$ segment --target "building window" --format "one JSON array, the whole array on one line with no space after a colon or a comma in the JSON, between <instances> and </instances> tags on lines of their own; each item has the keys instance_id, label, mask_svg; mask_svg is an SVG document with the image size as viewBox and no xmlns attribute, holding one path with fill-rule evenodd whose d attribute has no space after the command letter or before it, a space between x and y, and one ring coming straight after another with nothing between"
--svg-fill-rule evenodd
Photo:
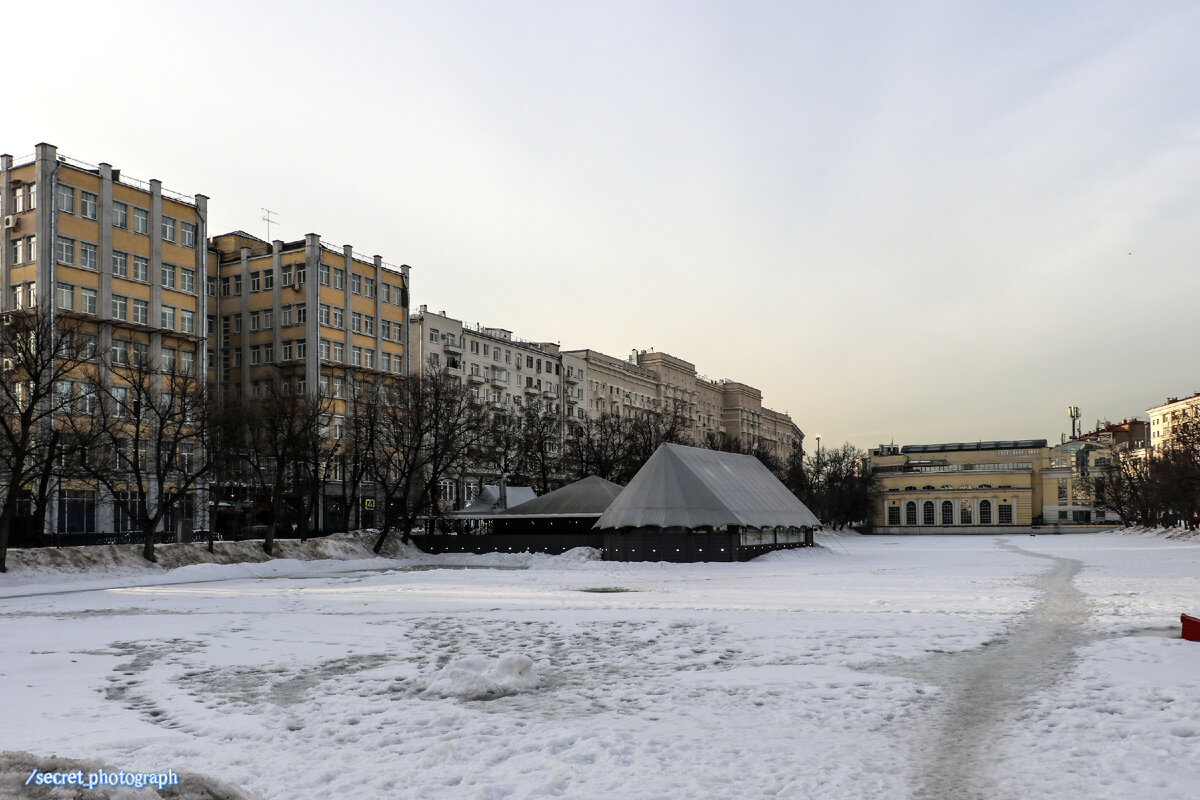
<instances>
[{"instance_id":1,"label":"building window","mask_svg":"<svg viewBox=\"0 0 1200 800\"><path fill-rule=\"evenodd\" d=\"M893 526L900 526L900 508L897 506L890 506L887 510L887 524Z\"/></svg>"},{"instance_id":2,"label":"building window","mask_svg":"<svg viewBox=\"0 0 1200 800\"><path fill-rule=\"evenodd\" d=\"M126 204L122 202L113 202L113 227L125 230L128 226L128 208Z\"/></svg>"},{"instance_id":3,"label":"building window","mask_svg":"<svg viewBox=\"0 0 1200 800\"><path fill-rule=\"evenodd\" d=\"M58 283L56 291L56 304L59 309L70 310L74 310L74 288L71 284Z\"/></svg>"},{"instance_id":4,"label":"building window","mask_svg":"<svg viewBox=\"0 0 1200 800\"><path fill-rule=\"evenodd\" d=\"M144 325L148 325L148 314L149 302L145 300L133 299L133 322Z\"/></svg>"},{"instance_id":5,"label":"building window","mask_svg":"<svg viewBox=\"0 0 1200 800\"><path fill-rule=\"evenodd\" d=\"M358 274L351 274L351 290L354 295L362 295L362 277Z\"/></svg>"},{"instance_id":6,"label":"building window","mask_svg":"<svg viewBox=\"0 0 1200 800\"><path fill-rule=\"evenodd\" d=\"M175 308L167 306L161 306L160 313L161 323L160 327L170 330L175 330Z\"/></svg>"},{"instance_id":7,"label":"building window","mask_svg":"<svg viewBox=\"0 0 1200 800\"><path fill-rule=\"evenodd\" d=\"M74 188L59 182L57 189L57 210L62 213L71 214L75 214L74 201Z\"/></svg>"},{"instance_id":8,"label":"building window","mask_svg":"<svg viewBox=\"0 0 1200 800\"><path fill-rule=\"evenodd\" d=\"M196 271L193 269L180 268L180 290L189 293L195 293L196 281L195 283Z\"/></svg>"},{"instance_id":9,"label":"building window","mask_svg":"<svg viewBox=\"0 0 1200 800\"><path fill-rule=\"evenodd\" d=\"M329 305L325 304L321 304L319 307L319 323L324 326L331 326L331 309Z\"/></svg>"},{"instance_id":10,"label":"building window","mask_svg":"<svg viewBox=\"0 0 1200 800\"><path fill-rule=\"evenodd\" d=\"M323 263L319 265L319 281L321 286L329 286L331 281L330 282L331 269L329 265Z\"/></svg>"},{"instance_id":11,"label":"building window","mask_svg":"<svg viewBox=\"0 0 1200 800\"><path fill-rule=\"evenodd\" d=\"M263 271L263 290L272 290L275 285L275 279L274 268Z\"/></svg>"},{"instance_id":12,"label":"building window","mask_svg":"<svg viewBox=\"0 0 1200 800\"><path fill-rule=\"evenodd\" d=\"M127 319L127 298L119 295L112 295L112 318L122 320Z\"/></svg>"},{"instance_id":13,"label":"building window","mask_svg":"<svg viewBox=\"0 0 1200 800\"><path fill-rule=\"evenodd\" d=\"M300 339L295 341L296 347L296 359L304 359L306 356L306 340Z\"/></svg>"},{"instance_id":14,"label":"building window","mask_svg":"<svg viewBox=\"0 0 1200 800\"><path fill-rule=\"evenodd\" d=\"M913 501L908 501L905 506L905 525L917 525L917 504Z\"/></svg>"},{"instance_id":15,"label":"building window","mask_svg":"<svg viewBox=\"0 0 1200 800\"><path fill-rule=\"evenodd\" d=\"M176 269L174 265L168 264L161 264L161 283L163 288L176 289Z\"/></svg>"},{"instance_id":16,"label":"building window","mask_svg":"<svg viewBox=\"0 0 1200 800\"><path fill-rule=\"evenodd\" d=\"M375 365L375 354L374 350L370 348L365 348L363 355L363 366L369 369L374 369Z\"/></svg>"},{"instance_id":17,"label":"building window","mask_svg":"<svg viewBox=\"0 0 1200 800\"><path fill-rule=\"evenodd\" d=\"M114 364L124 364L128 363L128 341L114 338L111 349L111 359Z\"/></svg>"},{"instance_id":18,"label":"building window","mask_svg":"<svg viewBox=\"0 0 1200 800\"><path fill-rule=\"evenodd\" d=\"M332 270L333 284L333 288L338 289L345 289L345 272L343 269L335 268Z\"/></svg>"},{"instance_id":19,"label":"building window","mask_svg":"<svg viewBox=\"0 0 1200 800\"><path fill-rule=\"evenodd\" d=\"M281 343L281 356L283 361L289 361L293 359L293 346L292 341L288 340Z\"/></svg>"},{"instance_id":20,"label":"building window","mask_svg":"<svg viewBox=\"0 0 1200 800\"><path fill-rule=\"evenodd\" d=\"M352 323L351 327L353 332L359 333L363 332L362 314L358 312L352 312Z\"/></svg>"},{"instance_id":21,"label":"building window","mask_svg":"<svg viewBox=\"0 0 1200 800\"><path fill-rule=\"evenodd\" d=\"M953 503L948 500L942 502L941 507L941 525L954 525L953 512Z\"/></svg>"},{"instance_id":22,"label":"building window","mask_svg":"<svg viewBox=\"0 0 1200 800\"><path fill-rule=\"evenodd\" d=\"M933 501L925 501L923 505L923 525L934 525L935 521L935 509Z\"/></svg>"},{"instance_id":23,"label":"building window","mask_svg":"<svg viewBox=\"0 0 1200 800\"><path fill-rule=\"evenodd\" d=\"M128 256L125 252L114 251L112 258L112 267L113 275L117 277L127 277L128 273Z\"/></svg>"},{"instance_id":24,"label":"building window","mask_svg":"<svg viewBox=\"0 0 1200 800\"><path fill-rule=\"evenodd\" d=\"M31 183L24 186L17 186L14 192L14 199L15 211L19 213L36 210L36 183Z\"/></svg>"},{"instance_id":25,"label":"building window","mask_svg":"<svg viewBox=\"0 0 1200 800\"><path fill-rule=\"evenodd\" d=\"M94 315L97 313L97 291L93 289L81 288L80 293L81 306L80 309L83 313Z\"/></svg>"},{"instance_id":26,"label":"building window","mask_svg":"<svg viewBox=\"0 0 1200 800\"><path fill-rule=\"evenodd\" d=\"M344 329L344 309L337 307L332 307L332 326L339 329Z\"/></svg>"},{"instance_id":27,"label":"building window","mask_svg":"<svg viewBox=\"0 0 1200 800\"><path fill-rule=\"evenodd\" d=\"M1006 525L1013 523L1013 508L1011 504L998 504L998 523Z\"/></svg>"},{"instance_id":28,"label":"building window","mask_svg":"<svg viewBox=\"0 0 1200 800\"><path fill-rule=\"evenodd\" d=\"M325 339L319 339L319 356L322 361L329 361L331 358L331 344L329 340Z\"/></svg>"},{"instance_id":29,"label":"building window","mask_svg":"<svg viewBox=\"0 0 1200 800\"><path fill-rule=\"evenodd\" d=\"M61 236L57 238L56 247L56 255L58 263L69 264L74 264L74 240Z\"/></svg>"},{"instance_id":30,"label":"building window","mask_svg":"<svg viewBox=\"0 0 1200 800\"><path fill-rule=\"evenodd\" d=\"M352 358L351 362L353 366L357 366L359 367L363 366L362 359L363 351L361 347L353 346L351 354Z\"/></svg>"},{"instance_id":31,"label":"building window","mask_svg":"<svg viewBox=\"0 0 1200 800\"><path fill-rule=\"evenodd\" d=\"M133 232L147 236L149 231L149 223L148 210L135 207L133 209Z\"/></svg>"},{"instance_id":32,"label":"building window","mask_svg":"<svg viewBox=\"0 0 1200 800\"><path fill-rule=\"evenodd\" d=\"M196 224L187 222L181 222L180 227L180 245L187 248L194 248L196 236Z\"/></svg>"},{"instance_id":33,"label":"building window","mask_svg":"<svg viewBox=\"0 0 1200 800\"><path fill-rule=\"evenodd\" d=\"M175 242L176 221L174 218L163 216L161 224L162 239L168 242Z\"/></svg>"},{"instance_id":34,"label":"building window","mask_svg":"<svg viewBox=\"0 0 1200 800\"><path fill-rule=\"evenodd\" d=\"M440 333L437 329L429 328L429 339L430 343L440 344Z\"/></svg>"},{"instance_id":35,"label":"building window","mask_svg":"<svg viewBox=\"0 0 1200 800\"><path fill-rule=\"evenodd\" d=\"M80 191L80 215L87 219L95 220L97 217L97 195L86 191Z\"/></svg>"},{"instance_id":36,"label":"building window","mask_svg":"<svg viewBox=\"0 0 1200 800\"><path fill-rule=\"evenodd\" d=\"M250 290L252 293L261 291L261 272L254 272L250 274Z\"/></svg>"},{"instance_id":37,"label":"building window","mask_svg":"<svg viewBox=\"0 0 1200 800\"><path fill-rule=\"evenodd\" d=\"M80 243L79 252L80 257L79 266L84 269L93 270L98 270L98 254L96 245L88 243Z\"/></svg>"},{"instance_id":38,"label":"building window","mask_svg":"<svg viewBox=\"0 0 1200 800\"><path fill-rule=\"evenodd\" d=\"M148 282L148 259L144 257L135 255L133 258L133 270L132 279L143 282Z\"/></svg>"},{"instance_id":39,"label":"building window","mask_svg":"<svg viewBox=\"0 0 1200 800\"><path fill-rule=\"evenodd\" d=\"M344 342L334 341L332 344L332 360L338 363L344 363Z\"/></svg>"},{"instance_id":40,"label":"building window","mask_svg":"<svg viewBox=\"0 0 1200 800\"><path fill-rule=\"evenodd\" d=\"M979 504L979 523L982 525L986 525L991 524L991 502L988 500L981 500Z\"/></svg>"},{"instance_id":41,"label":"building window","mask_svg":"<svg viewBox=\"0 0 1200 800\"><path fill-rule=\"evenodd\" d=\"M365 277L363 279L363 295L368 298L373 298L375 293L374 289L375 283L373 278Z\"/></svg>"}]
</instances>

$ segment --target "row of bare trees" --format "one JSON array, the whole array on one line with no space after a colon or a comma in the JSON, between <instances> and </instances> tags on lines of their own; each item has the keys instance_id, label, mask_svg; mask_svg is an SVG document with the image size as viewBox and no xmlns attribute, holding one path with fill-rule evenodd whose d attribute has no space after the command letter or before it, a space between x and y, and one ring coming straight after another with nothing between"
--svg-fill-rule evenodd
<instances>
[{"instance_id":1,"label":"row of bare trees","mask_svg":"<svg viewBox=\"0 0 1200 800\"><path fill-rule=\"evenodd\" d=\"M1200 416L1195 414L1173 422L1170 436L1161 446L1141 452L1123 450L1115 453L1100 475L1092 481L1093 503L1097 508L1115 513L1124 525L1173 526L1180 520L1192 525L1200 515Z\"/></svg>"},{"instance_id":2,"label":"row of bare trees","mask_svg":"<svg viewBox=\"0 0 1200 800\"><path fill-rule=\"evenodd\" d=\"M271 554L281 525L297 526L302 538L317 523L327 480L342 485L341 526L347 529L363 495L372 497L381 516L377 552L393 530L409 532L419 517L437 516L449 510L438 500L442 483L482 475L534 487L539 494L590 474L626 484L662 443L683 443L754 454L821 517L835 523L864 518L865 493L861 454L848 445L807 460L799 453L786 457L721 434L690 441L690 422L681 409L669 407L635 416L603 415L572 420L550 402L486 408L462 381L431 365L408 379L375 375L340 381L334 395L287 392L287 379L268 384L260 397L211 396L202 371L165 350L157 357L147 345L100 347L95 331L40 310L5 315L0 330L5 373L0 385L0 455L5 466L0 484L0 572L20 502L24 502L36 530L44 528L47 510L58 488L96 490L142 538L144 556L153 562L155 538L167 519L179 519L196 498L207 512L209 487L230 486L258 501L266 527L264 549Z\"/></svg>"}]
</instances>

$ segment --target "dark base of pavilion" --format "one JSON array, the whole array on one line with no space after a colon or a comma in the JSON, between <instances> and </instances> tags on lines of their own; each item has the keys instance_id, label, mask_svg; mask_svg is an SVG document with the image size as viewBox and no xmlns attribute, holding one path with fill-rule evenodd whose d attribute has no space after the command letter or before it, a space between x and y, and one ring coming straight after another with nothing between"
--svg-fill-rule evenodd
<instances>
[{"instance_id":1,"label":"dark base of pavilion","mask_svg":"<svg viewBox=\"0 0 1200 800\"><path fill-rule=\"evenodd\" d=\"M600 548L604 561L652 561L686 563L717 561L724 562L746 561L772 551L813 546L811 530L761 531L689 531L682 529L631 529L611 531L581 531L566 533L521 533L448 535L444 534L415 535L410 538L421 550L432 554L447 553L538 552L557 555L577 547Z\"/></svg>"}]
</instances>

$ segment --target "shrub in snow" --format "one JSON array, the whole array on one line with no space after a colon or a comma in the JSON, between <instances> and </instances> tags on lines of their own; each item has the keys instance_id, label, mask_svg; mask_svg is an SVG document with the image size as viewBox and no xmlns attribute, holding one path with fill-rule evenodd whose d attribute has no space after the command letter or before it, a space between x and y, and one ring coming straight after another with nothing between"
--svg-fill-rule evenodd
<instances>
[{"instance_id":1,"label":"shrub in snow","mask_svg":"<svg viewBox=\"0 0 1200 800\"><path fill-rule=\"evenodd\" d=\"M457 697L465 699L491 699L531 691L539 686L540 680L529 657L518 654L505 654L493 660L483 656L474 656L452 661L434 675L423 693L427 697Z\"/></svg>"}]
</instances>

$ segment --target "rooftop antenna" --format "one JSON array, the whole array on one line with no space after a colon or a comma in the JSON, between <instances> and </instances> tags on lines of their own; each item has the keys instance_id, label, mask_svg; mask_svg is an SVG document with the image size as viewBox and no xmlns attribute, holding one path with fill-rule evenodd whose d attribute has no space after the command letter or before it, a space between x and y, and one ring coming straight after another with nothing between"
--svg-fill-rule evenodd
<instances>
[{"instance_id":1,"label":"rooftop antenna","mask_svg":"<svg viewBox=\"0 0 1200 800\"><path fill-rule=\"evenodd\" d=\"M1074 439L1078 438L1079 434L1079 424L1080 412L1078 406L1068 406L1068 414L1071 421L1071 438Z\"/></svg>"},{"instance_id":2,"label":"rooftop antenna","mask_svg":"<svg viewBox=\"0 0 1200 800\"><path fill-rule=\"evenodd\" d=\"M264 207L262 209L265 213L262 219L267 223L267 242L271 241L271 237L270 230L273 223L277 224L277 220L273 220L272 217L277 215L276 213Z\"/></svg>"}]
</instances>

